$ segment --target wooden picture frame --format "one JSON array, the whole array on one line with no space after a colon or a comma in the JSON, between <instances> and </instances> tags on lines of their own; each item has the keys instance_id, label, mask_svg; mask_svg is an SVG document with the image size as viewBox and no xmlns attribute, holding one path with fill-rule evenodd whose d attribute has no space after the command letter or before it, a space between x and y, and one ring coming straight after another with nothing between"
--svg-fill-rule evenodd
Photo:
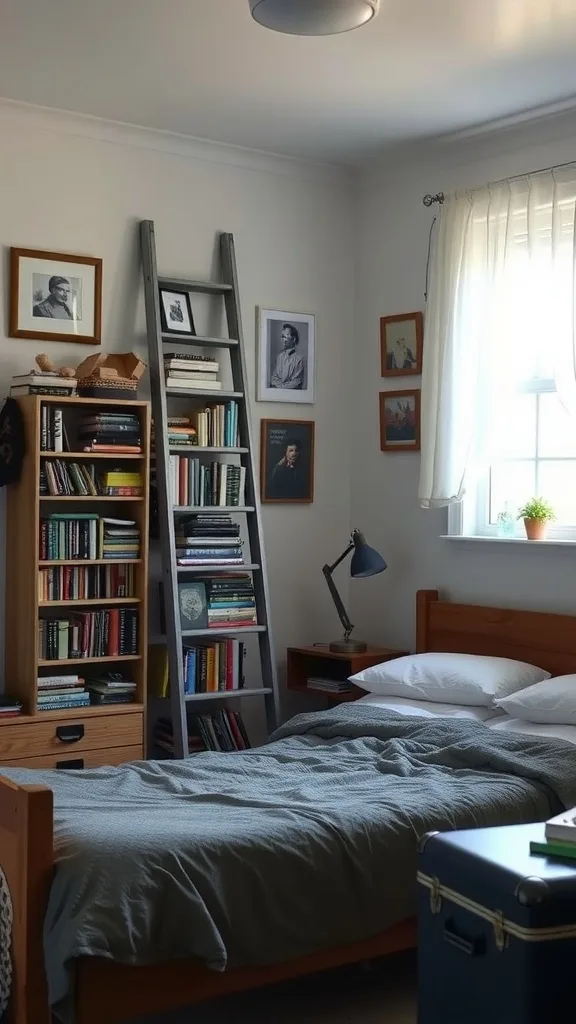
<instances>
[{"instance_id":1,"label":"wooden picture frame","mask_svg":"<svg viewBox=\"0 0 576 1024\"><path fill-rule=\"evenodd\" d=\"M414 312L380 318L381 366L381 377L421 375L422 371L423 325L423 316L421 312Z\"/></svg>"},{"instance_id":2,"label":"wooden picture frame","mask_svg":"<svg viewBox=\"0 0 576 1024\"><path fill-rule=\"evenodd\" d=\"M315 425L314 421L261 419L260 475L261 493L261 503L312 503L314 496L314 455Z\"/></svg>"},{"instance_id":3,"label":"wooden picture frame","mask_svg":"<svg viewBox=\"0 0 576 1024\"><path fill-rule=\"evenodd\" d=\"M381 451L388 452L419 451L421 444L421 413L420 388L394 391L381 392L379 397L380 401L380 443Z\"/></svg>"},{"instance_id":4,"label":"wooden picture frame","mask_svg":"<svg viewBox=\"0 0 576 1024\"><path fill-rule=\"evenodd\" d=\"M159 300L162 330L164 333L185 335L191 337L196 336L196 332L189 293L185 291L161 287L159 287ZM172 299L172 304L177 304L179 308L177 320L170 317L170 303Z\"/></svg>"},{"instance_id":5,"label":"wooden picture frame","mask_svg":"<svg viewBox=\"0 0 576 1024\"><path fill-rule=\"evenodd\" d=\"M98 258L55 252L11 247L10 253L10 300L9 337L97 345L101 343L102 288L102 260Z\"/></svg>"}]
</instances>

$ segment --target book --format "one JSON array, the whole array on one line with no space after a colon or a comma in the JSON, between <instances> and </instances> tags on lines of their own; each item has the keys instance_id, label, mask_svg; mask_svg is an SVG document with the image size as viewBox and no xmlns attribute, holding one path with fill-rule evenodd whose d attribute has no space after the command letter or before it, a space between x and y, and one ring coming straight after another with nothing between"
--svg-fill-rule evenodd
<instances>
[{"instance_id":1,"label":"book","mask_svg":"<svg viewBox=\"0 0 576 1024\"><path fill-rule=\"evenodd\" d=\"M576 859L576 844L558 841L546 841L542 842L536 841L530 841L530 853L535 854L559 858Z\"/></svg>"},{"instance_id":2,"label":"book","mask_svg":"<svg viewBox=\"0 0 576 1024\"><path fill-rule=\"evenodd\" d=\"M19 397L27 394L44 395L52 396L54 395L70 397L76 395L76 386L69 386L61 387L46 385L12 385L10 389L10 395L13 397Z\"/></svg>"},{"instance_id":3,"label":"book","mask_svg":"<svg viewBox=\"0 0 576 1024\"><path fill-rule=\"evenodd\" d=\"M170 375L166 377L166 387L169 389L201 390L221 390L222 385L220 381L216 380L208 380L204 381L189 379L184 379Z\"/></svg>"},{"instance_id":4,"label":"book","mask_svg":"<svg viewBox=\"0 0 576 1024\"><path fill-rule=\"evenodd\" d=\"M547 840L557 841L576 844L576 806L557 815L546 821L545 828L545 835Z\"/></svg>"}]
</instances>

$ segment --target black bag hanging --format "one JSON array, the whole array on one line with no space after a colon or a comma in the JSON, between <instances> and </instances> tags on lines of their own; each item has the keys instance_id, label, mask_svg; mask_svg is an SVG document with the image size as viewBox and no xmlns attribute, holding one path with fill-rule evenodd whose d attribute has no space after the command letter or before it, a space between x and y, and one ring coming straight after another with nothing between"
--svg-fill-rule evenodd
<instances>
[{"instance_id":1,"label":"black bag hanging","mask_svg":"<svg viewBox=\"0 0 576 1024\"><path fill-rule=\"evenodd\" d=\"M18 482L21 474L25 449L25 432L23 415L17 401L13 398L8 397L0 413L0 486Z\"/></svg>"}]
</instances>

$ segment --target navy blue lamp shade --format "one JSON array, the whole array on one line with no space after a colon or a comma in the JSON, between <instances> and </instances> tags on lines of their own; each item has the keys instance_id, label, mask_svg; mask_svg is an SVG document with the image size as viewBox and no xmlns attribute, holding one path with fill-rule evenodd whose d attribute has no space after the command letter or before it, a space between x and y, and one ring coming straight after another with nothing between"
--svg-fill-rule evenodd
<instances>
[{"instance_id":1,"label":"navy blue lamp shade","mask_svg":"<svg viewBox=\"0 0 576 1024\"><path fill-rule=\"evenodd\" d=\"M387 564L381 555L373 548L367 544L363 535L360 531L355 530L352 535L352 541L354 545L354 552L352 556L350 570L351 577L356 578L369 577L378 574L387 569Z\"/></svg>"}]
</instances>

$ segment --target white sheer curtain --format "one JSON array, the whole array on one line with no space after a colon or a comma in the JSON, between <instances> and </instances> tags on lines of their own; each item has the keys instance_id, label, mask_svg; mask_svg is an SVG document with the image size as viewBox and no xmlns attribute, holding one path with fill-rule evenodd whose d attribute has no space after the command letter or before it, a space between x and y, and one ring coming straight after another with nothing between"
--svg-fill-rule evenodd
<instances>
[{"instance_id":1,"label":"white sheer curtain","mask_svg":"<svg viewBox=\"0 0 576 1024\"><path fill-rule=\"evenodd\" d=\"M438 234L433 258L425 326L422 395L422 455L419 496L422 507L438 507L460 501L479 467L486 465L499 425L499 413L512 393L532 378L553 378L561 401L576 418L576 164L568 167L511 180L448 198L441 210Z\"/></svg>"}]
</instances>

